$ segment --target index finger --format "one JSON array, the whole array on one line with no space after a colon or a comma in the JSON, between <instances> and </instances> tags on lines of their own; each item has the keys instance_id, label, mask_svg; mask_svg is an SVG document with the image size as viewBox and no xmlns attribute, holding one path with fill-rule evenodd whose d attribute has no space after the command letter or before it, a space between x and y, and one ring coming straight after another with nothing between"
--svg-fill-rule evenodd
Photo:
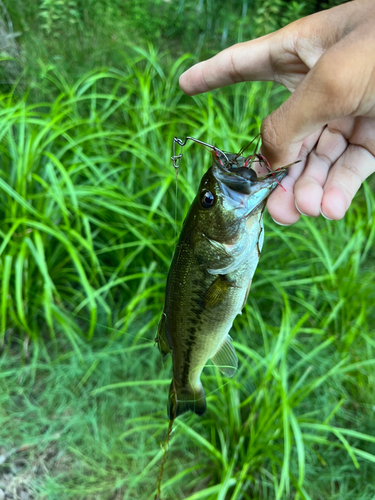
<instances>
[{"instance_id":1,"label":"index finger","mask_svg":"<svg viewBox=\"0 0 375 500\"><path fill-rule=\"evenodd\" d=\"M277 34L270 34L255 40L237 44L230 47L219 53L210 59L199 63L193 66L180 76L179 83L182 90L188 95L194 95L212 90L221 87L244 81L260 80L274 81L274 72L271 57L272 51L276 49L279 44L275 40Z\"/></svg>"}]
</instances>

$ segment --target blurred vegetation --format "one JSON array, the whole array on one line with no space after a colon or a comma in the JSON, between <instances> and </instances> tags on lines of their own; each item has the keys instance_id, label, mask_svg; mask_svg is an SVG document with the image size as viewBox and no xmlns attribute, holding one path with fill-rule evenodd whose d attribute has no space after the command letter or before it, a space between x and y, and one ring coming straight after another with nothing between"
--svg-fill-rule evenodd
<instances>
[{"instance_id":1,"label":"blurred vegetation","mask_svg":"<svg viewBox=\"0 0 375 500\"><path fill-rule=\"evenodd\" d=\"M22 44L27 63L37 71L38 59L47 64L53 64L70 75L77 77L97 66L118 66L123 60L121 53L126 52L128 43L146 48L148 43L158 47L161 52L166 50L176 58L185 53L192 53L198 58L208 57L224 47L274 31L298 18L343 2L339 0L331 0L324 2L317 0L303 2L284 0L235 0L231 2L223 0L128 0L13 0L4 2L13 21L15 31L22 33Z\"/></svg>"},{"instance_id":2,"label":"blurred vegetation","mask_svg":"<svg viewBox=\"0 0 375 500\"><path fill-rule=\"evenodd\" d=\"M162 310L165 279L181 223L201 177L209 165L210 155L195 145L187 145L177 178L170 162L172 137L191 135L230 151L237 151L258 133L262 119L285 98L285 92L270 84L239 85L189 99L178 90L178 75L201 55L232 42L243 31L243 37L264 33L266 18L275 28L287 21L318 7L318 3L268 2L251 4L256 16L248 27L249 10L242 16L243 3L222 4L234 14L224 41L224 14L213 4L202 2L202 41L193 20L178 32L168 32L177 25L167 13L171 12L181 23L197 12L198 4L55 1L18 2L7 5L19 37L25 72L17 84L10 84L0 96L0 420L0 489L4 475L15 474L15 456L20 462L14 486L15 496L22 486L37 500L153 499L167 426L166 403L171 374L170 361L163 367L154 343L155 330ZM372 335L375 318L374 255L375 201L371 180L361 189L344 219L338 222L304 218L292 227L278 227L266 216L266 242L245 311L236 321L232 333L240 360L240 370L234 380L223 379L213 366L205 368L203 379L208 397L208 412L202 419L188 414L177 420L167 461L162 499L200 500L292 499L297 500L373 500L375 493L374 467L375 459L374 417L375 345ZM194 39L193 56L183 54Z\"/></svg>"}]
</instances>

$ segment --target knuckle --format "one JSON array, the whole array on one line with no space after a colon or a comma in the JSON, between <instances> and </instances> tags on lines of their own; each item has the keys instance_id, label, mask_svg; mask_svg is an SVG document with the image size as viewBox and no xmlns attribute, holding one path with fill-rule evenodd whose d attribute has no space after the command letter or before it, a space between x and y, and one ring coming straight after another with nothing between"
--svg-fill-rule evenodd
<instances>
[{"instance_id":1,"label":"knuckle","mask_svg":"<svg viewBox=\"0 0 375 500\"><path fill-rule=\"evenodd\" d=\"M238 70L236 62L235 52L237 47L236 48L236 45L228 49L229 74L230 79L233 83L237 83L241 82L245 79L244 78L240 71Z\"/></svg>"},{"instance_id":2,"label":"knuckle","mask_svg":"<svg viewBox=\"0 0 375 500\"><path fill-rule=\"evenodd\" d=\"M312 154L310 146L304 142L303 142L300 150L299 157L302 159L306 160L308 157L308 156Z\"/></svg>"},{"instance_id":3,"label":"knuckle","mask_svg":"<svg viewBox=\"0 0 375 500\"><path fill-rule=\"evenodd\" d=\"M311 154L317 158L319 160L329 167L332 165L332 160L329 156L329 155L323 152L320 152L316 150L311 153Z\"/></svg>"},{"instance_id":4,"label":"knuckle","mask_svg":"<svg viewBox=\"0 0 375 500\"><path fill-rule=\"evenodd\" d=\"M280 137L275 126L273 113L262 121L261 131L262 143L262 147L264 147L268 150L269 149L273 150L275 147L279 147L282 142Z\"/></svg>"}]
</instances>

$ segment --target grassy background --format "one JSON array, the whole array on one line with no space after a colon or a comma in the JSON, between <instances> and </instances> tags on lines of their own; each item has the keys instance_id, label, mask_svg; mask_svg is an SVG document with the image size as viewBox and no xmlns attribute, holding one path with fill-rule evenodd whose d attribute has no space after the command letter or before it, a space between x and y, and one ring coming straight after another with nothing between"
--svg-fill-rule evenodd
<instances>
[{"instance_id":1,"label":"grassy background","mask_svg":"<svg viewBox=\"0 0 375 500\"><path fill-rule=\"evenodd\" d=\"M74 38L63 48L59 31L33 27L41 12L59 7L59 2L21 3L14 25L26 23L39 46L39 59L31 60L32 46L22 45L25 65L20 84L5 86L0 102L0 285L0 479L15 496L23 490L35 499L153 499L167 426L166 403L171 371L170 361L163 366L153 340L162 309L165 279L181 223L201 177L209 165L209 155L195 145L186 147L177 182L170 160L172 137L190 135L235 152L258 132L261 121L286 96L280 89L267 84L240 85L194 98L183 97L177 86L178 75L196 59L183 53L184 37L178 38L172 54L141 42L148 37L134 26L140 45L129 45L125 39L100 53L108 66L98 68L77 45L70 60L67 55ZM371 338L375 317L374 258L374 186L371 180L360 191L344 220L337 222L304 218L292 227L278 227L266 216L266 242L246 308L231 332L241 363L235 380L225 379L210 365L202 378L208 397L208 412L202 419L187 414L178 420L173 433L164 478L163 499L341 499L374 499L375 487L373 476L375 457L374 416L375 341ZM82 32L80 4L76 1L62 25L77 16L70 29ZM104 3L87 2L87 8L109 7ZM277 15L284 3L270 3ZM93 14L86 23L88 41ZM303 4L295 4L295 10L308 8ZM47 52L56 47L54 59Z\"/></svg>"}]
</instances>

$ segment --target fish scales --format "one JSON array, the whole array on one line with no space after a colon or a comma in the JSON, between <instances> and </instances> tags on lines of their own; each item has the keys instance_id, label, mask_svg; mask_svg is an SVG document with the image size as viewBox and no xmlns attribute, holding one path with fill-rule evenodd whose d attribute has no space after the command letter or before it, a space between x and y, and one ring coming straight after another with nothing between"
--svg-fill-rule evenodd
<instances>
[{"instance_id":1,"label":"fish scales","mask_svg":"<svg viewBox=\"0 0 375 500\"><path fill-rule=\"evenodd\" d=\"M173 374L169 397L169 417L174 418L189 410L201 415L206 411L205 393L200 378L201 372L209 359L227 376L233 376L237 370L238 361L228 333L237 314L240 314L248 295L252 279L259 260L264 234L262 218L267 197L285 175L285 170L258 178L255 172L243 166L246 159L238 155L227 154L222 159L213 154L213 165L202 178L198 191L185 219L168 274L163 314L158 329L158 345L163 354L171 353L173 365Z\"/></svg>"}]
</instances>

